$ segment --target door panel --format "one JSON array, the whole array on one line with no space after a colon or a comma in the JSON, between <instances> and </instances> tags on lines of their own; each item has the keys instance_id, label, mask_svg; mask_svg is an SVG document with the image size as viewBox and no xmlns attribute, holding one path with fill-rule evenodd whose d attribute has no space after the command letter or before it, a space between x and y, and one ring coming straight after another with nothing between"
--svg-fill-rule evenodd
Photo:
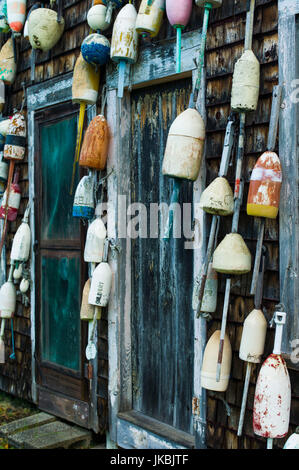
<instances>
[{"instance_id":1,"label":"door panel","mask_svg":"<svg viewBox=\"0 0 299 470\"><path fill-rule=\"evenodd\" d=\"M133 409L146 415L187 433L191 433L192 412L191 408L193 388L193 352L194 342L192 306L193 262L193 250L184 250L184 244L187 239L183 237L166 241L155 238L138 238L132 241L132 349L133 371ZM148 219L148 233L150 225L149 214L150 203L169 203L173 186L173 180L162 175L162 163L169 128L176 116L187 108L191 89L191 79L187 79L134 91L132 95L132 202L142 202L147 207ZM180 196L180 203L192 203L193 184L184 180ZM183 221L181 227L183 232Z\"/></svg>"},{"instance_id":2,"label":"door panel","mask_svg":"<svg viewBox=\"0 0 299 470\"><path fill-rule=\"evenodd\" d=\"M80 220L72 216L73 195L70 195L70 190L77 129L78 107L67 103L42 110L36 114L35 184L36 192L35 204L36 224L36 249L37 308L36 313L37 333L37 378L39 386L40 408L57 415L81 424L83 419L75 413L70 414L68 410L78 408L78 402L84 409L89 408L88 384L84 376L85 354L87 335L87 327L80 319L81 294L87 275L87 267L83 260L83 246L85 231ZM79 180L79 171L77 166L74 188ZM85 427L89 427L88 416L84 413Z\"/></svg>"}]
</instances>

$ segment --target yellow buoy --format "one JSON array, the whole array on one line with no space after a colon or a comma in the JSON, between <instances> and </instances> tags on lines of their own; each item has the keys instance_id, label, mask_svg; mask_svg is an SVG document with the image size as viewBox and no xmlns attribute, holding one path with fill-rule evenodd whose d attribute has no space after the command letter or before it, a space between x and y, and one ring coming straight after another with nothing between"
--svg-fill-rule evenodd
<instances>
[{"instance_id":1,"label":"yellow buoy","mask_svg":"<svg viewBox=\"0 0 299 470\"><path fill-rule=\"evenodd\" d=\"M144 36L148 36L153 37L157 36L160 30L163 21L163 17L165 9L165 0L153 0L155 1L142 0L136 21L136 31L140 34Z\"/></svg>"},{"instance_id":2,"label":"yellow buoy","mask_svg":"<svg viewBox=\"0 0 299 470\"><path fill-rule=\"evenodd\" d=\"M85 284L83 289L81 306L80 315L80 319L85 321L89 321L93 320L94 316L94 306L88 303L89 292L90 292L91 281L92 280L88 279ZM98 308L97 312L97 316L96 319L99 320L101 319L101 308Z\"/></svg>"},{"instance_id":3,"label":"yellow buoy","mask_svg":"<svg viewBox=\"0 0 299 470\"><path fill-rule=\"evenodd\" d=\"M81 52L75 64L73 75L72 92L72 101L79 103L83 102L90 105L95 104L97 100L98 94L100 75L100 71L93 66L84 61Z\"/></svg>"}]
</instances>

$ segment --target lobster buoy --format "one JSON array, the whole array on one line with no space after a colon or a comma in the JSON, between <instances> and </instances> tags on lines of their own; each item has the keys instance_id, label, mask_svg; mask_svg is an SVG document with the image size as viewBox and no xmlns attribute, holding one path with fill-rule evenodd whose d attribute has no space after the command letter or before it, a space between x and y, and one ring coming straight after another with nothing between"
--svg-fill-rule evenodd
<instances>
[{"instance_id":1,"label":"lobster buoy","mask_svg":"<svg viewBox=\"0 0 299 470\"><path fill-rule=\"evenodd\" d=\"M83 58L81 52L75 64L74 69L72 87L72 101L75 103L84 103L92 105L96 103L98 95L99 84L100 76L99 67L97 70L91 65L86 62Z\"/></svg>"},{"instance_id":2,"label":"lobster buoy","mask_svg":"<svg viewBox=\"0 0 299 470\"><path fill-rule=\"evenodd\" d=\"M6 142L4 148L4 158L14 160L23 160L25 155L26 145L26 121L24 115L20 112L16 112L10 121L6 137Z\"/></svg>"},{"instance_id":3,"label":"lobster buoy","mask_svg":"<svg viewBox=\"0 0 299 470\"><path fill-rule=\"evenodd\" d=\"M7 0L7 15L8 23L11 29L14 33L20 33L22 30L25 22L26 12L26 0Z\"/></svg>"},{"instance_id":4,"label":"lobster buoy","mask_svg":"<svg viewBox=\"0 0 299 470\"><path fill-rule=\"evenodd\" d=\"M7 211L7 220L12 221L16 220L18 210L20 205L21 197L21 191L19 186L17 182L18 180L18 173L16 173L13 182L10 187L10 188ZM0 209L0 218L5 218L5 210L7 195L7 189L6 189L3 196Z\"/></svg>"},{"instance_id":5,"label":"lobster buoy","mask_svg":"<svg viewBox=\"0 0 299 470\"><path fill-rule=\"evenodd\" d=\"M255 434L268 439L268 444L275 438L282 438L287 435L289 426L291 399L291 390L290 379L285 361L281 355L281 346L283 327L287 315L283 312L276 312L274 316L274 320L276 324L276 330L274 348L273 352L266 360L261 367L257 381L254 400L253 423L253 429Z\"/></svg>"},{"instance_id":6,"label":"lobster buoy","mask_svg":"<svg viewBox=\"0 0 299 470\"><path fill-rule=\"evenodd\" d=\"M10 120L11 119L7 119L0 122L0 181L5 183L7 181L8 175L8 167L9 167L8 163L3 160L3 153L6 136Z\"/></svg>"},{"instance_id":7,"label":"lobster buoy","mask_svg":"<svg viewBox=\"0 0 299 470\"><path fill-rule=\"evenodd\" d=\"M295 433L290 436L286 442L283 448L288 450L295 449L299 450L299 427L297 427Z\"/></svg>"},{"instance_id":8,"label":"lobster buoy","mask_svg":"<svg viewBox=\"0 0 299 470\"><path fill-rule=\"evenodd\" d=\"M28 24L28 20L30 15L32 11L38 8L40 8L40 3L35 3L30 9L27 15L27 16L24 27L23 31L23 35L25 39L29 40Z\"/></svg>"},{"instance_id":9,"label":"lobster buoy","mask_svg":"<svg viewBox=\"0 0 299 470\"><path fill-rule=\"evenodd\" d=\"M30 286L30 283L28 279L23 278L20 284L20 292L24 294L25 293L27 292Z\"/></svg>"},{"instance_id":10,"label":"lobster buoy","mask_svg":"<svg viewBox=\"0 0 299 470\"><path fill-rule=\"evenodd\" d=\"M256 363L260 363L264 350L265 343L267 330L267 322L263 313L261 309L254 309L247 317L244 322L241 341L240 346L239 355L240 359L247 362Z\"/></svg>"},{"instance_id":11,"label":"lobster buoy","mask_svg":"<svg viewBox=\"0 0 299 470\"><path fill-rule=\"evenodd\" d=\"M80 313L80 319L84 321L89 321L93 320L94 316L94 306L88 303L89 292L90 292L91 281L89 278L85 283L82 295L82 299ZM96 319L99 320L101 319L101 311L100 308L97 312L97 316Z\"/></svg>"},{"instance_id":12,"label":"lobster buoy","mask_svg":"<svg viewBox=\"0 0 299 470\"><path fill-rule=\"evenodd\" d=\"M282 171L278 154L269 151L264 153L258 160L251 175L247 206L247 214L252 216L269 218L274 219L277 217L279 208L281 185L282 185Z\"/></svg>"},{"instance_id":13,"label":"lobster buoy","mask_svg":"<svg viewBox=\"0 0 299 470\"><path fill-rule=\"evenodd\" d=\"M201 115L194 109L188 108L175 119L170 128L167 141L163 162L162 173L167 176L195 181L199 174L203 152L205 137L205 126Z\"/></svg>"},{"instance_id":14,"label":"lobster buoy","mask_svg":"<svg viewBox=\"0 0 299 470\"><path fill-rule=\"evenodd\" d=\"M102 35L97 33L93 33L86 37L83 42L81 46L81 52L84 60L90 64L95 65L100 65L98 66L105 65L109 61L110 55L110 43L106 37Z\"/></svg>"},{"instance_id":15,"label":"lobster buoy","mask_svg":"<svg viewBox=\"0 0 299 470\"><path fill-rule=\"evenodd\" d=\"M13 272L13 278L17 281L22 278L22 273L23 267L21 263L20 263L17 269L16 267Z\"/></svg>"},{"instance_id":16,"label":"lobster buoy","mask_svg":"<svg viewBox=\"0 0 299 470\"><path fill-rule=\"evenodd\" d=\"M87 219L92 219L94 215L95 211L94 194L94 180L93 176L84 176L80 181L77 187L75 194L73 206L73 216L82 218Z\"/></svg>"},{"instance_id":17,"label":"lobster buoy","mask_svg":"<svg viewBox=\"0 0 299 470\"><path fill-rule=\"evenodd\" d=\"M104 246L105 240L107 233L105 226L103 222L100 218L97 218L89 225L87 233L84 254L84 262L100 263L103 258Z\"/></svg>"},{"instance_id":18,"label":"lobster buoy","mask_svg":"<svg viewBox=\"0 0 299 470\"><path fill-rule=\"evenodd\" d=\"M207 3L211 4L212 6L212 8L218 8L222 6L222 0L195 0L196 5L200 7L205 7Z\"/></svg>"},{"instance_id":19,"label":"lobster buoy","mask_svg":"<svg viewBox=\"0 0 299 470\"><path fill-rule=\"evenodd\" d=\"M8 281L4 283L1 287L0 292L0 317L3 318L8 319L12 318L16 308L16 290L12 280L8 280Z\"/></svg>"},{"instance_id":20,"label":"lobster buoy","mask_svg":"<svg viewBox=\"0 0 299 470\"><path fill-rule=\"evenodd\" d=\"M236 63L233 78L231 98L231 107L233 111L240 112L248 112L256 110L257 108L259 94L260 74L260 64L252 50L246 50L241 57Z\"/></svg>"},{"instance_id":21,"label":"lobster buoy","mask_svg":"<svg viewBox=\"0 0 299 470\"><path fill-rule=\"evenodd\" d=\"M211 262L209 265L205 286L201 308L201 312L211 313L216 313L217 303L218 281L218 277L217 273L213 268Z\"/></svg>"},{"instance_id":22,"label":"lobster buoy","mask_svg":"<svg viewBox=\"0 0 299 470\"><path fill-rule=\"evenodd\" d=\"M31 240L31 231L28 223L29 213L29 207L27 207L22 222L17 231L13 239L12 247L10 256L12 261L23 262L27 261L29 257Z\"/></svg>"},{"instance_id":23,"label":"lobster buoy","mask_svg":"<svg viewBox=\"0 0 299 470\"><path fill-rule=\"evenodd\" d=\"M186 26L189 22L192 10L192 0L166 0L166 11L168 19L171 25L176 29L177 33L177 73L181 72L181 39L182 31Z\"/></svg>"},{"instance_id":24,"label":"lobster buoy","mask_svg":"<svg viewBox=\"0 0 299 470\"><path fill-rule=\"evenodd\" d=\"M205 349L201 373L201 386L206 389L216 391L223 392L227 390L229 382L232 358L232 348L227 334L225 334L222 363L220 381L217 382L216 375L220 337L220 330L216 330L209 340Z\"/></svg>"},{"instance_id":25,"label":"lobster buoy","mask_svg":"<svg viewBox=\"0 0 299 470\"><path fill-rule=\"evenodd\" d=\"M15 61L12 38L9 38L7 42L2 46L0 53L0 79L4 81L4 83L10 85L14 82L16 74L17 65Z\"/></svg>"},{"instance_id":26,"label":"lobster buoy","mask_svg":"<svg viewBox=\"0 0 299 470\"><path fill-rule=\"evenodd\" d=\"M138 13L136 21L136 31L144 37L148 36L152 38L157 36L160 30L163 21L163 17L165 9L165 0L152 0L154 1L146 0L142 0Z\"/></svg>"},{"instance_id":27,"label":"lobster buoy","mask_svg":"<svg viewBox=\"0 0 299 470\"><path fill-rule=\"evenodd\" d=\"M88 302L92 305L100 307L106 307L108 303L111 289L112 281L112 272L110 267L107 262L101 262L96 268L92 276L91 285L88 300Z\"/></svg>"},{"instance_id":28,"label":"lobster buoy","mask_svg":"<svg viewBox=\"0 0 299 470\"><path fill-rule=\"evenodd\" d=\"M90 28L96 31L100 30L101 31L105 31L110 26L110 22L106 22L107 7L103 4L94 4L90 9L87 14L87 22Z\"/></svg>"},{"instance_id":29,"label":"lobster buoy","mask_svg":"<svg viewBox=\"0 0 299 470\"><path fill-rule=\"evenodd\" d=\"M137 13L134 6L132 4L128 4L123 7L117 16L113 28L111 47L111 59L119 64L118 97L123 98L123 93L126 65L135 63L137 61L138 43L138 36L135 27Z\"/></svg>"},{"instance_id":30,"label":"lobster buoy","mask_svg":"<svg viewBox=\"0 0 299 470\"><path fill-rule=\"evenodd\" d=\"M5 33L9 32L10 28L7 21L7 0L0 0L0 33Z\"/></svg>"},{"instance_id":31,"label":"lobster buoy","mask_svg":"<svg viewBox=\"0 0 299 470\"><path fill-rule=\"evenodd\" d=\"M227 235L218 246L215 251L213 257L213 267L216 271L221 273L238 275L243 274L250 272L251 268L251 255L241 235L234 233L233 233Z\"/></svg>"},{"instance_id":32,"label":"lobster buoy","mask_svg":"<svg viewBox=\"0 0 299 470\"><path fill-rule=\"evenodd\" d=\"M107 121L103 115L98 115L91 121L85 134L81 150L79 164L80 166L94 169L100 171L104 169L106 165L108 151L109 137L109 130L108 126Z\"/></svg>"},{"instance_id":33,"label":"lobster buoy","mask_svg":"<svg viewBox=\"0 0 299 470\"><path fill-rule=\"evenodd\" d=\"M64 29L64 20L62 17L60 22L57 21L58 17L57 12L53 10L46 8L39 8L32 11L29 17L28 22L28 28L29 40L31 45L33 49L38 49L43 51L47 51L54 47L61 37L63 33Z\"/></svg>"},{"instance_id":34,"label":"lobster buoy","mask_svg":"<svg viewBox=\"0 0 299 470\"><path fill-rule=\"evenodd\" d=\"M4 107L5 101L5 86L3 81L1 79L0 81L0 113L2 113Z\"/></svg>"},{"instance_id":35,"label":"lobster buoy","mask_svg":"<svg viewBox=\"0 0 299 470\"><path fill-rule=\"evenodd\" d=\"M208 186L202 194L200 201L200 206L205 212L216 215L227 216L233 214L234 210L234 198L232 190L226 178L222 177L218 177Z\"/></svg>"}]
</instances>

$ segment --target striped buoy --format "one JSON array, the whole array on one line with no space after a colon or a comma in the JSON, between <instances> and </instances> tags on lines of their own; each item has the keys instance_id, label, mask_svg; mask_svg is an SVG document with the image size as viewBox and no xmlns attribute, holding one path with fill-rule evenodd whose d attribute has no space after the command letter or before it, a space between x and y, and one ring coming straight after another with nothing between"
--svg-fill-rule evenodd
<instances>
[{"instance_id":1,"label":"striped buoy","mask_svg":"<svg viewBox=\"0 0 299 470\"><path fill-rule=\"evenodd\" d=\"M77 187L75 194L73 206L73 217L78 217L86 219L92 219L94 215L95 211L94 194L94 176L84 176L80 181Z\"/></svg>"},{"instance_id":2,"label":"striped buoy","mask_svg":"<svg viewBox=\"0 0 299 470\"><path fill-rule=\"evenodd\" d=\"M24 115L20 112L16 112L10 121L6 137L6 142L4 148L4 158L14 160L23 160L25 155L26 145L26 123Z\"/></svg>"},{"instance_id":3,"label":"striped buoy","mask_svg":"<svg viewBox=\"0 0 299 470\"><path fill-rule=\"evenodd\" d=\"M8 23L11 29L14 33L20 33L22 30L25 22L26 12L26 0L7 0L7 13Z\"/></svg>"},{"instance_id":4,"label":"striped buoy","mask_svg":"<svg viewBox=\"0 0 299 470\"><path fill-rule=\"evenodd\" d=\"M18 211L20 205L21 197L21 191L17 181L18 179L18 174L16 172L14 182L11 184L9 194L7 210L7 220L11 222L16 220ZM5 211L7 196L7 189L6 189L3 196L1 205L0 210L0 218L5 219Z\"/></svg>"}]
</instances>

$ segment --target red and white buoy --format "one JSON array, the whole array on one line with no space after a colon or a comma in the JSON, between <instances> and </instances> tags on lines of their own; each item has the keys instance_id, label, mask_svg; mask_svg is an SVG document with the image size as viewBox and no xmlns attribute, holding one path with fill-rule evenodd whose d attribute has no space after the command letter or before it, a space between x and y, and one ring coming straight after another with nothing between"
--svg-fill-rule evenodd
<instances>
[{"instance_id":1,"label":"red and white buoy","mask_svg":"<svg viewBox=\"0 0 299 470\"><path fill-rule=\"evenodd\" d=\"M19 34L22 30L25 22L26 12L26 0L7 0L7 15L8 23L10 27L13 32Z\"/></svg>"},{"instance_id":2,"label":"red and white buoy","mask_svg":"<svg viewBox=\"0 0 299 470\"><path fill-rule=\"evenodd\" d=\"M276 312L274 316L274 320L276 324L276 330L274 348L273 352L262 365L258 378L255 393L253 419L253 425L254 433L268 439L267 448L272 450L274 438L282 438L286 436L288 432L289 426L291 399L291 389L290 380L286 364L281 355L281 347L283 327L286 321L286 313L282 312Z\"/></svg>"}]
</instances>

